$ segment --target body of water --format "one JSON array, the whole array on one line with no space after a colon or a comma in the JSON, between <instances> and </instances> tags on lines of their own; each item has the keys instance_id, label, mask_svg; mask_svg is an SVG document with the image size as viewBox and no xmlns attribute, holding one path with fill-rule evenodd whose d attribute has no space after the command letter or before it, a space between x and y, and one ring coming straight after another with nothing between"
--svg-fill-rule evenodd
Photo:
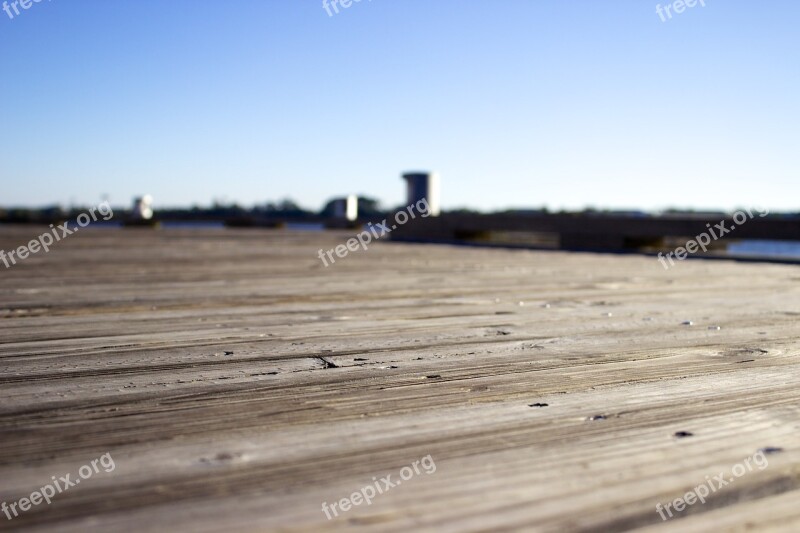
<instances>
[{"instance_id":1,"label":"body of water","mask_svg":"<svg viewBox=\"0 0 800 533\"><path fill-rule=\"evenodd\" d=\"M800 259L800 242L793 241L744 240L728 245L728 253L732 255L754 257L768 257L781 258Z\"/></svg>"}]
</instances>

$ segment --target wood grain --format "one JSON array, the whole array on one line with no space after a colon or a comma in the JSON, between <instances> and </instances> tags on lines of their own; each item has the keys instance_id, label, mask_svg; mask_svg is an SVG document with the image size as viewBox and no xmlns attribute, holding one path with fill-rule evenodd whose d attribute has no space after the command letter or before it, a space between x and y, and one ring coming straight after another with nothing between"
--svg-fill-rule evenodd
<instances>
[{"instance_id":1,"label":"wood grain","mask_svg":"<svg viewBox=\"0 0 800 533\"><path fill-rule=\"evenodd\" d=\"M797 266L685 260L666 272L655 258L379 243L324 268L316 253L347 241L348 232L305 233L274 230L207 230L87 229L9 269L0 268L0 500L9 503L109 452L116 469L101 472L10 521L0 514L0 528L53 531L623 531L641 528L648 531L797 531L800 527L800 271ZM752 470L664 523L655 509L747 459L766 447L776 448L765 468ZM420 474L329 522L321 504L336 502L430 454L436 472ZM26 243L47 228L0 226L0 248L7 250Z\"/></svg>"}]
</instances>

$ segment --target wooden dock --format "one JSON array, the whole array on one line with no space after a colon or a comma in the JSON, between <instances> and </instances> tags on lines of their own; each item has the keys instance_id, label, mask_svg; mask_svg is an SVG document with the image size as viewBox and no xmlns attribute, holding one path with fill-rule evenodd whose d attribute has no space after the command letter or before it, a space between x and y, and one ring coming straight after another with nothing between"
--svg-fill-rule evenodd
<instances>
[{"instance_id":1,"label":"wooden dock","mask_svg":"<svg viewBox=\"0 0 800 533\"><path fill-rule=\"evenodd\" d=\"M76 480L81 467L108 453L115 464L10 520L0 513L0 529L44 531L391 531L799 531L800 521L800 272L797 266L685 260L666 272L653 257L456 247L380 242L324 267L316 254L346 241L349 232L302 233L277 230L198 230L86 229L9 269L0 264L0 501L11 505L68 472ZM47 228L0 226L0 248L8 250L28 242ZM722 474L729 483L679 512L673 501ZM377 483L384 492L356 506L352 494ZM674 519L662 520L658 506L670 505ZM338 505L338 515L328 519L322 505Z\"/></svg>"}]
</instances>

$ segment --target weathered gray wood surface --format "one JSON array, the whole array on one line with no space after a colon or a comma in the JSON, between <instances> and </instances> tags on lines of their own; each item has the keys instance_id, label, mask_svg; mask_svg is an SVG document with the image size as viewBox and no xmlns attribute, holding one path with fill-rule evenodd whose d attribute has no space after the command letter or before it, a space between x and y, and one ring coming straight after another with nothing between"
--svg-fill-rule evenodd
<instances>
[{"instance_id":1,"label":"weathered gray wood surface","mask_svg":"<svg viewBox=\"0 0 800 533\"><path fill-rule=\"evenodd\" d=\"M654 531L800 530L800 270L795 266L686 261L666 273L654 258L480 249L377 243L324 269L316 253L345 241L347 232L317 234L259 230L86 230L10 269L0 268L0 499L9 503L108 452L116 463L113 473L102 472L10 521L0 514L0 527L68 531L503 531L624 530L641 527ZM782 448L763 470L756 469L664 523L655 506L669 502L766 447ZM430 454L437 471L418 475L329 522L321 509L386 476ZM0 248L17 247L40 233L39 227L0 228Z\"/></svg>"}]
</instances>

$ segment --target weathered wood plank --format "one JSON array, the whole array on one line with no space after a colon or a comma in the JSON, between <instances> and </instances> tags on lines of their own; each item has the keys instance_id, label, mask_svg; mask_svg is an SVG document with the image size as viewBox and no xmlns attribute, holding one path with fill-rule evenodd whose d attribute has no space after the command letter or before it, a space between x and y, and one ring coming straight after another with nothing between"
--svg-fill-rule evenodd
<instances>
[{"instance_id":1,"label":"weathered wood plank","mask_svg":"<svg viewBox=\"0 0 800 533\"><path fill-rule=\"evenodd\" d=\"M800 490L800 273L795 266L691 261L665 272L653 258L377 243L324 269L316 254L346 240L346 231L315 234L259 230L92 230L79 235L0 274L0 500L11 503L108 451L117 465L2 525L47 530L327 530L452 531L687 529L691 531L760 529L793 532L800 524L796 503ZM767 456L769 465L744 475L712 497L664 523L655 509L767 447L783 449ZM329 522L321 503L331 503L430 454L437 467ZM0 249L30 241L38 228L0 228Z\"/></svg>"}]
</instances>

